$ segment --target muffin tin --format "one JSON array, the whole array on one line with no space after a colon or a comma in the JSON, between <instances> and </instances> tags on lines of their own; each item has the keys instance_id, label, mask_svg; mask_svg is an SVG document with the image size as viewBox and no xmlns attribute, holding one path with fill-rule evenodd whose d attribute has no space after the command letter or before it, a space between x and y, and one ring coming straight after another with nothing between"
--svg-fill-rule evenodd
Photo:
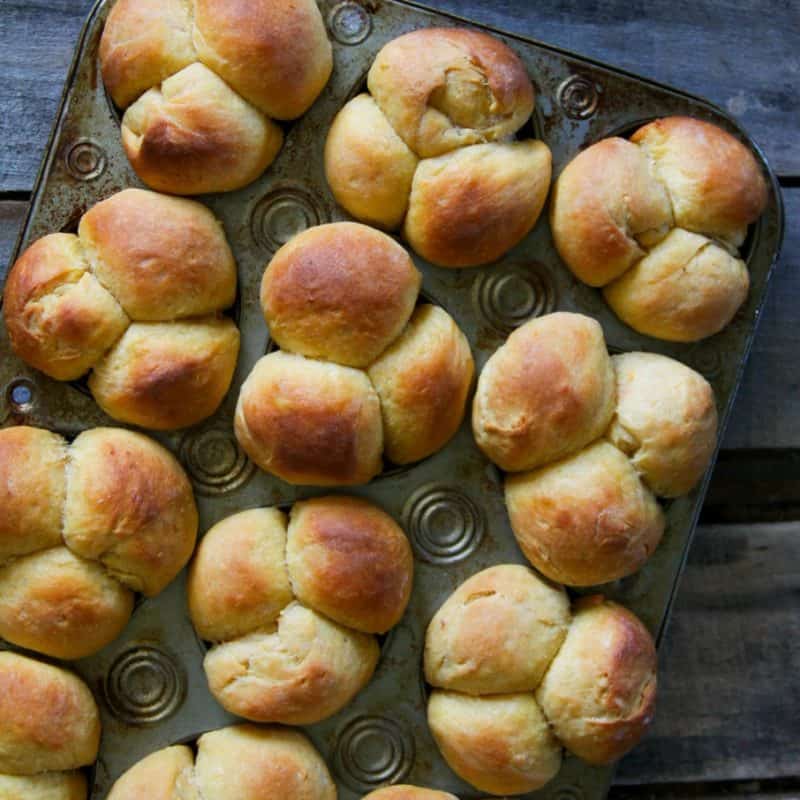
<instances>
[{"instance_id":1,"label":"muffin tin","mask_svg":"<svg viewBox=\"0 0 800 800\"><path fill-rule=\"evenodd\" d=\"M732 119L704 101L555 48L512 35L499 34L524 61L537 92L535 116L520 134L543 139L552 150L555 176L580 148L609 135L630 133L642 122L663 115L686 114L709 120L734 133L752 147L769 181L768 209L752 229L743 249L752 281L749 298L727 330L696 345L670 344L634 334L607 308L599 292L576 281L557 258L545 214L531 234L496 265L468 270L443 270L414 257L424 276L423 297L446 308L469 338L478 370L511 330L529 317L557 309L580 311L601 321L611 351L652 350L677 358L702 372L714 386L724 431L782 240L783 212L777 181L758 149ZM339 715L306 729L335 774L341 800L353 800L384 783L401 781L447 790L466 800L483 796L457 778L445 765L426 727L422 653L426 625L439 605L465 578L494 563L522 563L503 504L502 475L477 451L467 419L450 445L422 462L405 468L388 467L370 484L352 491L378 503L404 525L416 554L415 588L406 617L382 642L382 656L372 683ZM202 197L224 224L239 266L239 295L233 312L242 330L242 349L232 388L218 414L197 428L154 436L178 456L194 481L203 532L220 519L244 508L276 504L288 507L296 498L325 493L321 490L290 486L254 469L233 438L232 418L239 387L257 359L272 347L257 298L262 271L274 251L293 234L313 224L344 219L323 178L323 142L336 110L364 87L367 70L381 45L415 27L471 23L401 0L320 2L334 47L335 67L331 82L305 117L285 127L286 142L274 165L255 183L234 193ZM195 637L186 609L184 575L157 598L140 601L124 634L101 653L73 664L99 699L104 727L100 758L94 771L92 798L104 798L113 780L147 753L173 743L191 741L203 732L235 721L210 696L201 664L206 645ZM97 59L100 34L112 0L100 0L91 13L82 34L15 256L37 237L56 230L74 230L80 215L94 203L127 186L139 185L119 142L118 114L104 91ZM31 423L73 436L87 427L110 424L81 383L57 383L27 367L12 354L4 327L0 325L0 425ZM668 527L658 551L639 574L601 588L604 593L630 607L660 640L706 489L708 478L688 496L665 503ZM530 797L575 800L604 797L614 769L592 768L568 756L557 779Z\"/></svg>"}]
</instances>

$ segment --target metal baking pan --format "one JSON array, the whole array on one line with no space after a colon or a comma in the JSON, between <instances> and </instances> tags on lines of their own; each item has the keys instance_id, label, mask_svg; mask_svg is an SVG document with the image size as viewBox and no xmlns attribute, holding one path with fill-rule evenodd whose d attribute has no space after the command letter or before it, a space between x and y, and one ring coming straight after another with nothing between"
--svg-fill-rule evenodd
<instances>
[{"instance_id":1,"label":"metal baking pan","mask_svg":"<svg viewBox=\"0 0 800 800\"><path fill-rule=\"evenodd\" d=\"M458 271L437 269L414 257L424 276L424 295L448 309L468 337L479 369L514 327L530 316L557 309L576 310L599 319L613 352L643 349L665 353L698 368L715 387L723 431L752 341L782 237L783 211L777 181L757 147L729 116L705 101L578 56L519 36L498 34L522 57L537 91L535 114L521 134L543 139L552 150L555 176L583 146L611 134L629 132L642 122L663 115L686 114L716 122L751 145L771 185L766 212L753 227L744 248L752 283L747 303L724 332L696 345L669 344L640 336L618 321L597 291L577 282L556 257L545 213L533 232L500 262L488 267ZM467 421L448 447L417 465L391 470L354 492L374 500L400 521L412 540L416 556L415 590L405 619L382 641L382 657L372 683L342 713L307 730L335 775L342 800L354 800L380 784L402 781L449 790L464 800L483 796L456 778L441 759L425 723L426 691L420 670L424 632L431 615L455 587L472 574L496 562L522 562L504 510L501 475L476 449ZM286 142L276 162L256 183L234 193L202 197L223 222L239 266L239 299L234 310L242 332L242 350L231 390L220 412L197 428L155 437L177 454L194 481L203 531L222 518L245 508L283 503L321 491L288 485L254 469L236 445L231 420L240 384L270 343L258 301L258 287L265 264L279 245L308 225L345 218L323 180L323 142L334 115L347 99L363 89L367 70L382 44L402 33L418 27L472 23L401 0L356 3L321 0L334 45L335 69L331 82L308 114L286 128ZM210 697L201 664L205 649L188 622L183 575L159 597L139 603L124 634L101 653L73 664L99 698L104 728L100 756L93 775L92 798L103 798L120 773L151 751L235 721ZM94 203L127 186L139 184L120 147L117 113L104 91L96 53L110 1L99 0L85 24L15 256L34 239L51 231L73 230L81 214ZM0 424L31 423L72 435L85 428L114 422L104 416L82 385L54 382L13 357L4 327L0 325ZM639 574L603 587L602 591L633 609L660 641L706 489L707 480L691 494L666 504L668 529L655 555ZM592 768L568 756L558 777L532 797L578 800L603 797L614 774L612 768Z\"/></svg>"}]
</instances>

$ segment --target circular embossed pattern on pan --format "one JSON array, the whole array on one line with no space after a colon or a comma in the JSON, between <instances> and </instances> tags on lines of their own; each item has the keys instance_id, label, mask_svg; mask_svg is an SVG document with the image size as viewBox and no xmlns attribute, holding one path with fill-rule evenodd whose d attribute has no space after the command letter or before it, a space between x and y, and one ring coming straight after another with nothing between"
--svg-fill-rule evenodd
<instances>
[{"instance_id":1,"label":"circular embossed pattern on pan","mask_svg":"<svg viewBox=\"0 0 800 800\"><path fill-rule=\"evenodd\" d=\"M398 782L408 774L414 761L414 746L412 737L394 720L380 716L371 715L356 718L346 725L338 740L334 757L334 769L343 782L354 791L367 792L379 786Z\"/></svg>"},{"instance_id":2,"label":"circular embossed pattern on pan","mask_svg":"<svg viewBox=\"0 0 800 800\"><path fill-rule=\"evenodd\" d=\"M109 669L105 683L105 695L109 706L116 717L131 724L153 723L165 719L175 712L184 700L186 690L185 678L181 669L172 658L156 647L149 645L136 645L121 653Z\"/></svg>"},{"instance_id":3,"label":"circular embossed pattern on pan","mask_svg":"<svg viewBox=\"0 0 800 800\"><path fill-rule=\"evenodd\" d=\"M370 34L372 27L371 19L366 9L362 6L355 2L342 2L333 7L328 17L328 26L333 37L342 44L349 45L355 45L364 41Z\"/></svg>"},{"instance_id":4,"label":"circular embossed pattern on pan","mask_svg":"<svg viewBox=\"0 0 800 800\"><path fill-rule=\"evenodd\" d=\"M65 161L67 169L71 176L78 180L89 181L99 177L105 170L107 163L107 159L104 151L100 146L88 139L81 139L69 147L66 152Z\"/></svg>"},{"instance_id":5,"label":"circular embossed pattern on pan","mask_svg":"<svg viewBox=\"0 0 800 800\"><path fill-rule=\"evenodd\" d=\"M565 785L557 788L551 796L551 800L584 800L584 793L580 787L572 785Z\"/></svg>"},{"instance_id":6,"label":"circular embossed pattern on pan","mask_svg":"<svg viewBox=\"0 0 800 800\"><path fill-rule=\"evenodd\" d=\"M504 333L508 333L529 319L552 312L556 304L556 291L551 276L543 266L536 262L527 266L517 265L480 274L476 279L473 290L474 300L479 310L495 329Z\"/></svg>"},{"instance_id":7,"label":"circular embossed pattern on pan","mask_svg":"<svg viewBox=\"0 0 800 800\"><path fill-rule=\"evenodd\" d=\"M449 564L464 560L479 547L484 531L484 521L481 511L471 499L460 491L448 486L436 484L421 487L410 496L403 510L404 523L415 551L420 558L433 564Z\"/></svg>"},{"instance_id":8,"label":"circular embossed pattern on pan","mask_svg":"<svg viewBox=\"0 0 800 800\"><path fill-rule=\"evenodd\" d=\"M557 91L558 102L568 117L575 119L586 119L590 117L596 112L599 101L599 94L596 86L591 80L579 75L574 75L562 82Z\"/></svg>"},{"instance_id":9,"label":"circular embossed pattern on pan","mask_svg":"<svg viewBox=\"0 0 800 800\"><path fill-rule=\"evenodd\" d=\"M247 457L230 430L217 428L189 433L182 441L180 450L181 459L187 470L197 491L202 494L212 496L225 494L243 485L254 472L255 466Z\"/></svg>"},{"instance_id":10,"label":"circular embossed pattern on pan","mask_svg":"<svg viewBox=\"0 0 800 800\"><path fill-rule=\"evenodd\" d=\"M296 235L307 229L325 222L325 216L316 200L303 190L293 187L284 187L272 191L259 201L253 212L251 220L251 233L256 243L264 249L274 252Z\"/></svg>"}]
</instances>

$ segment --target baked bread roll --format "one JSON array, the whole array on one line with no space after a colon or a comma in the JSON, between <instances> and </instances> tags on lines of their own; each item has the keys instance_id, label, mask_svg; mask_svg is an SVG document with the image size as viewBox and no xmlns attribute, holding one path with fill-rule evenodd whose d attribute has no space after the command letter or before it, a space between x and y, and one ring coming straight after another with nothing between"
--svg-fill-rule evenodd
<instances>
[{"instance_id":1,"label":"baked bread roll","mask_svg":"<svg viewBox=\"0 0 800 800\"><path fill-rule=\"evenodd\" d=\"M79 772L47 772L34 775L17 776L0 774L0 800L86 800L87 794L86 778Z\"/></svg>"},{"instance_id":2,"label":"baked bread roll","mask_svg":"<svg viewBox=\"0 0 800 800\"><path fill-rule=\"evenodd\" d=\"M254 633L213 647L205 657L204 666L211 693L227 711L253 721L305 725L327 718L346 706L371 678L379 657L379 649L375 638L339 625L297 602L292 602L281 613L272 629Z\"/></svg>"},{"instance_id":3,"label":"baked bread roll","mask_svg":"<svg viewBox=\"0 0 800 800\"><path fill-rule=\"evenodd\" d=\"M525 566L506 564L488 568L468 579L455 590L435 614L427 629L424 660L426 681L433 686L474 695L481 695L531 691L538 686L549 664L561 645L570 622L569 601L563 587L549 584Z\"/></svg>"},{"instance_id":4,"label":"baked bread roll","mask_svg":"<svg viewBox=\"0 0 800 800\"><path fill-rule=\"evenodd\" d=\"M420 162L414 176L402 233L413 249L431 263L445 267L471 267L496 261L531 231L539 217L549 190L551 175L551 156L549 148L541 141L529 140L516 142L475 145Z\"/></svg>"},{"instance_id":5,"label":"baked bread roll","mask_svg":"<svg viewBox=\"0 0 800 800\"><path fill-rule=\"evenodd\" d=\"M164 448L141 434L121 429L99 428L83 432L69 446L61 437L35 428L22 427L0 430L0 496L7 510L0 524L0 636L13 643L63 660L89 656L114 640L126 625L133 609L132 589L151 597L163 590L186 564L194 547L198 518L191 487L183 469Z\"/></svg>"},{"instance_id":6,"label":"baked bread roll","mask_svg":"<svg viewBox=\"0 0 800 800\"><path fill-rule=\"evenodd\" d=\"M286 548L287 536L285 515L277 508L259 508L241 512L225 518L211 528L201 540L188 572L187 591L190 616L199 636L206 641L224 641L273 625L281 612L294 598L286 563Z\"/></svg>"},{"instance_id":7,"label":"baked bread roll","mask_svg":"<svg viewBox=\"0 0 800 800\"><path fill-rule=\"evenodd\" d=\"M757 220L767 203L767 185L753 153L733 136L712 123L686 117L667 117L640 127L628 141L616 137L599 141L571 160L556 182L550 216L554 242L564 262L579 279L592 286L601 287L610 306L624 322L640 333L671 341L690 342L711 336L724 328L747 297L749 281L745 264L711 240L719 239L732 251L744 242L748 226Z\"/></svg>"},{"instance_id":8,"label":"baked bread roll","mask_svg":"<svg viewBox=\"0 0 800 800\"><path fill-rule=\"evenodd\" d=\"M100 45L100 65L105 85L118 108L127 108L122 121L122 142L137 175L152 188L179 195L235 190L255 180L274 161L282 143L282 130L269 118L292 119L304 114L326 84L332 69L332 51L317 4L312 0L281 4L258 0L237 7L221 0L200 0L191 4L180 1L118 0L106 21Z\"/></svg>"},{"instance_id":9,"label":"baked bread roll","mask_svg":"<svg viewBox=\"0 0 800 800\"><path fill-rule=\"evenodd\" d=\"M432 734L448 765L463 779L481 791L496 795L521 794L541 788L558 773L561 763L561 747L553 736L542 711L531 693L473 697L458 693L438 690L431 693L428 705L428 721Z\"/></svg>"},{"instance_id":10,"label":"baked bread roll","mask_svg":"<svg viewBox=\"0 0 800 800\"><path fill-rule=\"evenodd\" d=\"M561 649L553 661L536 695L555 734L569 750L591 764L606 764L620 758L639 741L652 721L655 711L656 681L656 655L654 643L648 631L633 614L619 605L597 596L581 599L575 606L573 620Z\"/></svg>"},{"instance_id":11,"label":"baked bread roll","mask_svg":"<svg viewBox=\"0 0 800 800\"><path fill-rule=\"evenodd\" d=\"M384 447L387 458L395 464L405 464L420 460L444 447L457 431L464 416L467 398L474 375L474 363L467 339L449 314L438 306L426 304L417 307L404 331L368 369L368 375L380 398L384 432Z\"/></svg>"},{"instance_id":12,"label":"baked bread roll","mask_svg":"<svg viewBox=\"0 0 800 800\"><path fill-rule=\"evenodd\" d=\"M695 487L708 467L716 446L718 419L713 389L701 375L677 361L655 353L631 352L612 357L616 377L617 393L616 413L607 434L611 442L626 454L644 481L657 496L676 497L685 494Z\"/></svg>"},{"instance_id":13,"label":"baked bread roll","mask_svg":"<svg viewBox=\"0 0 800 800\"><path fill-rule=\"evenodd\" d=\"M614 375L600 325L594 319L578 314L556 312L530 321L514 331L488 361L479 377L472 412L472 426L477 444L488 457L505 471L522 471L547 463L580 449L602 434L612 419L615 397Z\"/></svg>"},{"instance_id":14,"label":"baked bread roll","mask_svg":"<svg viewBox=\"0 0 800 800\"><path fill-rule=\"evenodd\" d=\"M275 254L264 273L261 288L261 303L272 339L283 349L309 357L327 360L347 366L366 367L400 334L411 316L421 284L421 276L406 251L387 235L361 224L341 222L313 227L294 237Z\"/></svg>"},{"instance_id":15,"label":"baked bread roll","mask_svg":"<svg viewBox=\"0 0 800 800\"><path fill-rule=\"evenodd\" d=\"M448 793L410 785L396 785L385 787L374 791L365 796L361 800L459 800L453 795Z\"/></svg>"},{"instance_id":16,"label":"baked bread roll","mask_svg":"<svg viewBox=\"0 0 800 800\"><path fill-rule=\"evenodd\" d=\"M380 471L383 436L378 395L363 372L352 368L313 360L282 351L276 351L259 359L241 388L235 418L235 434L242 448L259 467L291 483L326 486L366 483Z\"/></svg>"},{"instance_id":17,"label":"baked bread roll","mask_svg":"<svg viewBox=\"0 0 800 800\"><path fill-rule=\"evenodd\" d=\"M466 29L429 28L410 32L387 43L378 54L368 74L369 95L361 94L342 107L333 124L325 145L325 174L336 200L355 218L392 231L401 227L412 248L429 261L444 267L466 267L492 262L516 245L534 226L542 210L551 179L551 158L549 148L539 141L508 142L530 116L534 107L534 91L521 61L509 48L493 36Z\"/></svg>"},{"instance_id":18,"label":"baked bread roll","mask_svg":"<svg viewBox=\"0 0 800 800\"><path fill-rule=\"evenodd\" d=\"M608 582L635 573L655 550L664 532L665 522L663 513L654 496L642 483L632 464L622 452L608 442L599 441L573 455L530 472L507 476L505 484L505 498L512 529L519 545L528 560L543 574L552 580L572 586L586 586Z\"/></svg>"},{"instance_id":19,"label":"baked bread roll","mask_svg":"<svg viewBox=\"0 0 800 800\"><path fill-rule=\"evenodd\" d=\"M264 798L290 798L294 800L336 800L336 788L322 759L307 738L299 732L284 729L237 725L203 734L198 740L196 759L189 747L180 745L166 748L151 754L134 765L116 781L108 796L108 800L139 800L145 795L153 800L191 800L225 798L240 800L260 800Z\"/></svg>"},{"instance_id":20,"label":"baked bread roll","mask_svg":"<svg viewBox=\"0 0 800 800\"><path fill-rule=\"evenodd\" d=\"M180 428L200 422L217 410L232 380L239 348L239 333L232 321L216 315L235 301L236 266L221 226L208 209L194 202L129 188L95 205L81 218L78 234L50 234L31 245L12 267L4 292L4 315L12 347L19 357L57 380L74 380L93 368L88 384L98 403L108 415L128 423L156 429Z\"/></svg>"},{"instance_id":21,"label":"baked bread roll","mask_svg":"<svg viewBox=\"0 0 800 800\"><path fill-rule=\"evenodd\" d=\"M293 506L289 523L286 557L291 585L298 599L342 625L367 633L385 633L400 621L410 598L413 574L413 556L406 534L389 515L367 501L352 497L327 496L300 501Z\"/></svg>"},{"instance_id":22,"label":"baked bread roll","mask_svg":"<svg viewBox=\"0 0 800 800\"><path fill-rule=\"evenodd\" d=\"M0 654L0 773L14 775L33 775L44 772L71 770L91 764L97 756L100 734L99 712L91 693L82 680L66 670L7 651Z\"/></svg>"}]
</instances>

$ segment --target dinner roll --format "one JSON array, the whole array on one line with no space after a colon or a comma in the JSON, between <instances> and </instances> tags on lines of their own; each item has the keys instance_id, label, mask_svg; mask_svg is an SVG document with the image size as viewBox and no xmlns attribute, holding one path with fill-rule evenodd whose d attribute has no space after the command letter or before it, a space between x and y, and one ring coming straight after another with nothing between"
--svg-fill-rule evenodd
<instances>
[{"instance_id":1,"label":"dinner roll","mask_svg":"<svg viewBox=\"0 0 800 800\"><path fill-rule=\"evenodd\" d=\"M11 267L3 292L3 314L11 345L17 356L56 380L71 380L79 378L112 346L128 325L128 319L118 302L91 273L80 240L72 234L57 233L45 236L29 246Z\"/></svg>"},{"instance_id":2,"label":"dinner roll","mask_svg":"<svg viewBox=\"0 0 800 800\"><path fill-rule=\"evenodd\" d=\"M551 174L551 156L549 148L541 141L528 141L480 144L421 161L414 175L403 233L414 250L430 262L443 267L470 267L495 261L524 238L538 220L549 189Z\"/></svg>"},{"instance_id":3,"label":"dinner roll","mask_svg":"<svg viewBox=\"0 0 800 800\"><path fill-rule=\"evenodd\" d=\"M564 638L570 621L569 601L563 587L551 585L525 566L507 564L487 568L463 582L436 612L427 629L424 660L426 681L433 686L478 695L518 692L535 689Z\"/></svg>"},{"instance_id":4,"label":"dinner roll","mask_svg":"<svg viewBox=\"0 0 800 800\"><path fill-rule=\"evenodd\" d=\"M77 555L100 562L108 572L123 584L150 597L160 593L186 564L194 548L198 523L198 516L191 486L183 469L168 451L152 440L140 434L117 428L98 428L82 432L71 445L63 534L66 545Z\"/></svg>"},{"instance_id":5,"label":"dinner roll","mask_svg":"<svg viewBox=\"0 0 800 800\"><path fill-rule=\"evenodd\" d=\"M127 423L158 430L167 430L193 425L212 415L220 405L231 383L239 351L239 331L231 319L220 317L203 317L171 322L147 322L131 324L109 353L96 365L89 379L89 387L97 403L109 416Z\"/></svg>"},{"instance_id":6,"label":"dinner roll","mask_svg":"<svg viewBox=\"0 0 800 800\"><path fill-rule=\"evenodd\" d=\"M318 485L344 485L366 483L380 471L383 434L378 395L363 372L352 368L314 360L277 350L259 360L242 386L235 414L235 433L241 446L259 467L291 483Z\"/></svg>"},{"instance_id":7,"label":"dinner roll","mask_svg":"<svg viewBox=\"0 0 800 800\"><path fill-rule=\"evenodd\" d=\"M540 572L551 579L572 586L585 586L608 582L635 573L652 554L661 539L665 525L664 515L654 496L643 484L627 457L617 448L605 441L598 441L570 457L530 472L507 476L505 484L505 498L512 529L523 553Z\"/></svg>"},{"instance_id":8,"label":"dinner roll","mask_svg":"<svg viewBox=\"0 0 800 800\"><path fill-rule=\"evenodd\" d=\"M533 89L524 66L517 56L497 38L474 30L446 28L427 28L407 33L391 41L380 50L368 74L369 91L395 130L415 153L424 158L440 155L461 146L506 138L517 131L532 113L534 105Z\"/></svg>"},{"instance_id":9,"label":"dinner roll","mask_svg":"<svg viewBox=\"0 0 800 800\"><path fill-rule=\"evenodd\" d=\"M133 595L98 564L78 557L65 547L56 547L25 556L10 562L0 569L0 636L16 645L60 659L77 659L95 653L118 637L129 620L133 607Z\"/></svg>"},{"instance_id":10,"label":"dinner roll","mask_svg":"<svg viewBox=\"0 0 800 800\"><path fill-rule=\"evenodd\" d=\"M384 430L384 445L387 458L395 464L405 464L420 460L442 448L458 430L464 416L467 397L474 375L474 363L467 339L447 312L438 306L424 304L416 308L407 327L400 336L368 369L368 375L380 398Z\"/></svg>"},{"instance_id":11,"label":"dinner roll","mask_svg":"<svg viewBox=\"0 0 800 800\"><path fill-rule=\"evenodd\" d=\"M341 624L366 633L385 633L398 622L404 613L410 597L413 577L413 555L406 535L388 514L367 501L355 497L329 496L299 501L293 507L290 518L286 556L292 587L299 601Z\"/></svg>"},{"instance_id":12,"label":"dinner roll","mask_svg":"<svg viewBox=\"0 0 800 800\"><path fill-rule=\"evenodd\" d=\"M325 168L327 181L338 203L356 218L374 226L390 230L399 228L406 213L413 176L419 160L398 135L370 95L361 93L345 105L336 116L328 133L325 145Z\"/></svg>"},{"instance_id":13,"label":"dinner roll","mask_svg":"<svg viewBox=\"0 0 800 800\"><path fill-rule=\"evenodd\" d=\"M412 313L421 284L421 276L405 249L385 234L358 223L340 222L313 227L294 237L275 254L264 274L261 289L261 301L271 337L283 349L311 357L325 359L347 366L366 367L400 334Z\"/></svg>"},{"instance_id":14,"label":"dinner roll","mask_svg":"<svg viewBox=\"0 0 800 800\"><path fill-rule=\"evenodd\" d=\"M657 120L638 129L631 138L647 155L659 180L663 182L669 194L677 227L719 238L738 248L743 242L749 225L759 217L767 203L767 184L751 151L732 135L713 124L698 119L676 116Z\"/></svg>"},{"instance_id":15,"label":"dinner roll","mask_svg":"<svg viewBox=\"0 0 800 800\"><path fill-rule=\"evenodd\" d=\"M453 795L448 793L410 785L396 785L385 787L374 791L363 797L362 800L459 800Z\"/></svg>"},{"instance_id":16,"label":"dinner roll","mask_svg":"<svg viewBox=\"0 0 800 800\"><path fill-rule=\"evenodd\" d=\"M479 378L472 411L472 425L477 444L490 459L505 471L519 471L533 468L572 453L594 440L606 429L613 415L615 396L614 375L600 325L594 319L578 314L558 312L532 320L515 330L487 362Z\"/></svg>"},{"instance_id":17,"label":"dinner roll","mask_svg":"<svg viewBox=\"0 0 800 800\"><path fill-rule=\"evenodd\" d=\"M37 773L75 769L92 763L97 757L100 734L99 713L91 692L81 680L66 670L7 651L0 654L0 773L16 775L33 775Z\"/></svg>"},{"instance_id":18,"label":"dinner roll","mask_svg":"<svg viewBox=\"0 0 800 800\"><path fill-rule=\"evenodd\" d=\"M118 0L109 12L100 42L99 57L104 83L115 104L123 109L148 89L159 84L166 78L192 63L196 58L192 26L192 5L184 0Z\"/></svg>"},{"instance_id":19,"label":"dinner roll","mask_svg":"<svg viewBox=\"0 0 800 800\"><path fill-rule=\"evenodd\" d=\"M591 764L607 764L621 757L639 742L654 718L656 692L656 655L654 643L647 629L631 612L616 604L596 596L579 600L574 609L574 616L565 641L552 663L536 695L555 734L569 750Z\"/></svg>"},{"instance_id":20,"label":"dinner roll","mask_svg":"<svg viewBox=\"0 0 800 800\"><path fill-rule=\"evenodd\" d=\"M370 679L378 660L379 649L374 637L342 627L297 602L292 602L281 613L274 627L214 647L205 655L204 666L211 693L227 711L254 721L300 725L313 723L329 717L348 704Z\"/></svg>"},{"instance_id":21,"label":"dinner roll","mask_svg":"<svg viewBox=\"0 0 800 800\"><path fill-rule=\"evenodd\" d=\"M138 321L161 321L213 313L234 303L237 278L235 262L221 225L206 207L192 201L133 188L117 193L92 207L80 220L79 235L94 275L117 299L129 317Z\"/></svg>"},{"instance_id":22,"label":"dinner roll","mask_svg":"<svg viewBox=\"0 0 800 800\"><path fill-rule=\"evenodd\" d=\"M604 297L618 317L639 333L670 341L693 342L715 334L727 326L747 297L749 289L749 277L745 263L705 237L676 228L633 267L604 289Z\"/></svg>"},{"instance_id":23,"label":"dinner roll","mask_svg":"<svg viewBox=\"0 0 800 800\"><path fill-rule=\"evenodd\" d=\"M83 774L79 772L47 772L34 775L27 775L21 776L0 774L0 800L86 800L87 794L86 780Z\"/></svg>"},{"instance_id":24,"label":"dinner roll","mask_svg":"<svg viewBox=\"0 0 800 800\"><path fill-rule=\"evenodd\" d=\"M612 357L618 390L616 413L607 434L612 443L626 454L645 482L657 496L676 497L687 493L697 484L708 467L716 446L717 430L717 413L713 389L700 374L677 361L655 353L631 352Z\"/></svg>"},{"instance_id":25,"label":"dinner roll","mask_svg":"<svg viewBox=\"0 0 800 800\"><path fill-rule=\"evenodd\" d=\"M556 182L550 207L551 230L556 247L563 260L579 280L592 286L602 286L619 276L645 255L644 246L664 237L673 223L669 196L664 186L655 177L645 152L629 141L615 136L598 142L581 152L566 166Z\"/></svg>"},{"instance_id":26,"label":"dinner roll","mask_svg":"<svg viewBox=\"0 0 800 800\"><path fill-rule=\"evenodd\" d=\"M283 798L294 800L337 800L336 787L322 758L307 738L299 732L276 727L258 727L250 725L238 725L206 733L199 738L195 768L195 780L199 797L215 800L220 797L235 800L262 800L266 798Z\"/></svg>"},{"instance_id":27,"label":"dinner roll","mask_svg":"<svg viewBox=\"0 0 800 800\"><path fill-rule=\"evenodd\" d=\"M147 756L135 764L116 780L107 796L107 800L141 800L146 797L150 800L184 800L199 800L193 780L194 757L191 749L183 744L162 749ZM182 794L181 790L188 790L188 794Z\"/></svg>"},{"instance_id":28,"label":"dinner roll","mask_svg":"<svg viewBox=\"0 0 800 800\"><path fill-rule=\"evenodd\" d=\"M286 517L277 508L259 508L240 512L224 519L212 527L201 540L189 571L187 589L190 616L199 636L204 640L217 641L231 639L274 624L280 613L293 599L286 563Z\"/></svg>"},{"instance_id":29,"label":"dinner roll","mask_svg":"<svg viewBox=\"0 0 800 800\"><path fill-rule=\"evenodd\" d=\"M276 3L272 0L249 0L245 5L233 4L228 0L194 0L194 40L199 59L245 99L265 114L276 119L289 120L300 116L310 107L329 79L333 65L332 50L316 0L295 0L291 3Z\"/></svg>"},{"instance_id":30,"label":"dinner roll","mask_svg":"<svg viewBox=\"0 0 800 800\"><path fill-rule=\"evenodd\" d=\"M0 540L0 566L9 559L58 545L61 541L61 520L66 490L65 466L67 459L67 444L61 437L48 431L26 426L0 429Z\"/></svg>"},{"instance_id":31,"label":"dinner roll","mask_svg":"<svg viewBox=\"0 0 800 800\"><path fill-rule=\"evenodd\" d=\"M272 163L282 145L283 135L280 128L243 99L212 71L199 63L193 63L163 81L160 88L151 88L127 109L121 123L122 144L127 156L138 176L150 187L159 191L178 194L196 194L231 191L251 183Z\"/></svg>"},{"instance_id":32,"label":"dinner roll","mask_svg":"<svg viewBox=\"0 0 800 800\"><path fill-rule=\"evenodd\" d=\"M551 732L547 721L533 695L529 693L497 695L489 697L473 697L459 693L437 690L431 694L428 707L428 720L431 731L448 765L463 779L481 791L495 795L520 794L536 790L553 778L559 772L561 761L561 748Z\"/></svg>"}]
</instances>

